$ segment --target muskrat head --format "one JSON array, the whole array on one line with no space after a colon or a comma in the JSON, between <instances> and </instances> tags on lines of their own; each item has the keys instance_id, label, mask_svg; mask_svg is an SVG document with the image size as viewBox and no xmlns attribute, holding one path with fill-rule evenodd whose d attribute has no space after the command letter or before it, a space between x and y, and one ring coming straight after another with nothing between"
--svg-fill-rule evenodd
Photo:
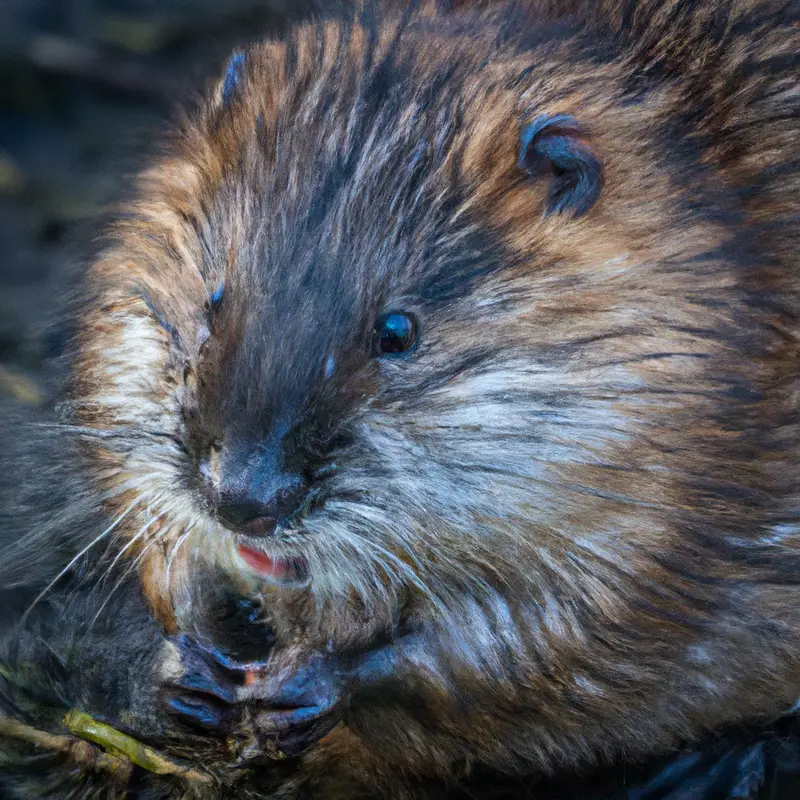
<instances>
[{"instance_id":1,"label":"muskrat head","mask_svg":"<svg viewBox=\"0 0 800 800\"><path fill-rule=\"evenodd\" d=\"M533 40L487 32L480 44L457 28L412 17L399 24L301 27L286 43L266 43L237 58L207 104L177 134L170 151L141 177L139 192L90 275L96 298L79 338L75 402L81 425L103 432L92 452L123 548L138 558L152 600L168 618L182 586L200 580L189 562L209 563L265 586L305 593L337 620L360 608L372 631L392 628L407 608L447 609L466 588L502 587L539 609L539 644L581 638L585 626L610 619L617 630L676 625L673 605L686 615L687 577L671 574L670 559L698 518L715 510L714 487L697 480L697 469L727 442L722 423L737 384L737 275L718 266L725 232L679 184L694 166L691 151L662 151L658 163L651 156L662 123L659 101L616 102L623 85L611 65L581 60L583 51L556 32Z\"/></svg>"}]
</instances>

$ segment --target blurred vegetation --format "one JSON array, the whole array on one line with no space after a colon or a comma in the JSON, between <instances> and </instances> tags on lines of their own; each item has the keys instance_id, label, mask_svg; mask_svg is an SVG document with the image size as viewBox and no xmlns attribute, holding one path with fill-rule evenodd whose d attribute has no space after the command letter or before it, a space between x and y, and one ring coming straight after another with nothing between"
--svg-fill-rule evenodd
<instances>
[{"instance_id":1,"label":"blurred vegetation","mask_svg":"<svg viewBox=\"0 0 800 800\"><path fill-rule=\"evenodd\" d=\"M0 398L9 395L28 403L41 396L39 372L44 358L61 347L60 334L50 326L93 227L90 222L119 195L124 176L130 173L171 114L222 69L226 56L236 45L277 32L293 19L311 11L312 0L57 0L0 0L0 355ZM315 11L323 11L332 3L318 0Z\"/></svg>"}]
</instances>

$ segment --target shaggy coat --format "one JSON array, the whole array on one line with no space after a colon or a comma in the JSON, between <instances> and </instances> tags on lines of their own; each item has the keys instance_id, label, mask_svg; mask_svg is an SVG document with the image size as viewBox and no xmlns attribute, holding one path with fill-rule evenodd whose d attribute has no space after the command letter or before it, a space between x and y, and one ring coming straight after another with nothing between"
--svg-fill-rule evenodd
<instances>
[{"instance_id":1,"label":"shaggy coat","mask_svg":"<svg viewBox=\"0 0 800 800\"><path fill-rule=\"evenodd\" d=\"M135 572L152 614L170 637L185 633L224 649L225 632L209 589L230 582L256 605L259 650L250 639L246 658L265 662L251 694L239 687L235 703L250 709L263 683L268 698L301 670L332 687L320 703L339 726L297 763L297 782L327 798L364 796L371 790L418 797L420 781L465 779L477 764L510 775L652 753L718 728L778 717L800 697L800 454L797 447L800 4L789 0L530 0L525 2L419 3L402 12L367 10L351 21L308 24L233 58L224 77L145 172L89 271L66 404L70 424L80 436L92 495L101 498L113 560ZM271 492L284 474L302 475L310 497L303 510L268 538L236 537L219 521L218 503L229 489ZM415 348L392 359L376 351L376 321L392 310L412 315L418 326ZM285 573L274 581L242 561L242 542ZM158 680L181 670L180 648L164 639L167 657ZM247 719L263 734L275 722ZM86 530L79 551L101 532Z\"/></svg>"}]
</instances>

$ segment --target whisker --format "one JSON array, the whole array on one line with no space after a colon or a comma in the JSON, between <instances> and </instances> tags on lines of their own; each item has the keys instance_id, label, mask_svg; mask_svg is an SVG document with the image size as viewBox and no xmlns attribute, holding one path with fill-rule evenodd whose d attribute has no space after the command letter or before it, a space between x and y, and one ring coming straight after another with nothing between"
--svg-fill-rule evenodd
<instances>
[{"instance_id":1,"label":"whisker","mask_svg":"<svg viewBox=\"0 0 800 800\"><path fill-rule=\"evenodd\" d=\"M187 539L193 531L193 526L190 526L177 540L170 550L167 561L165 576L165 581L168 585L174 559Z\"/></svg>"},{"instance_id":2,"label":"whisker","mask_svg":"<svg viewBox=\"0 0 800 800\"><path fill-rule=\"evenodd\" d=\"M140 428L135 426L122 426L115 428L98 428L87 426L81 426L64 423L31 423L33 427L38 427L64 431L78 435L104 439L126 438L128 439L145 438L166 439L183 448L184 445L179 436L173 432Z\"/></svg>"},{"instance_id":3,"label":"whisker","mask_svg":"<svg viewBox=\"0 0 800 800\"><path fill-rule=\"evenodd\" d=\"M112 587L107 596L92 619L86 630L87 635L90 631L99 618L102 612L111 600L115 593L135 570L149 551L153 545L153 541L147 543L140 553L134 558L129 566L125 569L120 577Z\"/></svg>"},{"instance_id":4,"label":"whisker","mask_svg":"<svg viewBox=\"0 0 800 800\"><path fill-rule=\"evenodd\" d=\"M106 577L112 573L114 567L128 550L142 537L146 534L150 527L164 517L166 512L163 512L156 517L149 520L118 552L105 572ZM106 580L104 576L103 582Z\"/></svg>"},{"instance_id":5,"label":"whisker","mask_svg":"<svg viewBox=\"0 0 800 800\"><path fill-rule=\"evenodd\" d=\"M128 515L133 509L137 505L142 501L138 496L108 527L85 547L79 551L33 601L21 618L20 623L23 624L32 610L41 600L70 569L76 563L93 547L112 532Z\"/></svg>"},{"instance_id":6,"label":"whisker","mask_svg":"<svg viewBox=\"0 0 800 800\"><path fill-rule=\"evenodd\" d=\"M426 595L428 591L428 588L410 566L404 562L395 554L389 550L357 534L356 535L362 545L376 553L383 555L387 558L395 565L396 569L394 572L389 568L388 564L379 559L378 560L382 568L390 575L405 575L412 583L417 588Z\"/></svg>"}]
</instances>

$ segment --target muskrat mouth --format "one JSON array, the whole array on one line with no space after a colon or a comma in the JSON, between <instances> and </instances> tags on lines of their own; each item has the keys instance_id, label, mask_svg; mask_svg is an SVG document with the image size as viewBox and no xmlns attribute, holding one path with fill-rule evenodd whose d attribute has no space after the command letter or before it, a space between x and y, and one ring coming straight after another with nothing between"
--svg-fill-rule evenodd
<instances>
[{"instance_id":1,"label":"muskrat mouth","mask_svg":"<svg viewBox=\"0 0 800 800\"><path fill-rule=\"evenodd\" d=\"M308 566L306 560L301 557L272 557L261 550L251 546L244 542L239 542L237 546L238 555L245 564L262 578L271 581L287 585L304 585L308 580Z\"/></svg>"}]
</instances>

